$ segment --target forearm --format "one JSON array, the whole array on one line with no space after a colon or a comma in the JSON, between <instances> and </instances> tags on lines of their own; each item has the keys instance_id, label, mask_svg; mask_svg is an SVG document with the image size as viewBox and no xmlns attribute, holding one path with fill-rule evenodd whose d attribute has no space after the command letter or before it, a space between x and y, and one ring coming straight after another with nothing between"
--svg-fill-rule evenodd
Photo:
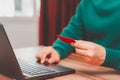
<instances>
[{"instance_id":1,"label":"forearm","mask_svg":"<svg viewBox=\"0 0 120 80\"><path fill-rule=\"evenodd\" d=\"M60 35L64 36L75 39L81 39L82 38L81 33L82 33L80 29L77 28L81 27L81 25L79 26L74 26L76 25L72 24L72 21L62 32ZM60 53L61 58L65 58L70 52L74 50L74 49L70 44L62 42L60 39L58 39L54 42L53 47L57 52L58 50L59 55Z\"/></svg>"}]
</instances>

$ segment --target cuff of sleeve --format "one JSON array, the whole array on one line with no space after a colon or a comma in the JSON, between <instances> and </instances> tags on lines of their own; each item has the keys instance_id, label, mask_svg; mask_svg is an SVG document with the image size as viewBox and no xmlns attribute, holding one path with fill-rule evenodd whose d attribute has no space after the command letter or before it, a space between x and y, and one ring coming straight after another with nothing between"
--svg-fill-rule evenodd
<instances>
[{"instance_id":1,"label":"cuff of sleeve","mask_svg":"<svg viewBox=\"0 0 120 80\"><path fill-rule=\"evenodd\" d=\"M53 46L53 47L60 55L61 60L62 59L66 57L64 54L64 53L60 48L56 47Z\"/></svg>"},{"instance_id":2,"label":"cuff of sleeve","mask_svg":"<svg viewBox=\"0 0 120 80\"><path fill-rule=\"evenodd\" d=\"M115 54L111 49L105 48L106 50L106 56L103 64L101 65L109 67L114 66L115 66L115 61L117 60L114 60L116 56L115 55Z\"/></svg>"}]
</instances>

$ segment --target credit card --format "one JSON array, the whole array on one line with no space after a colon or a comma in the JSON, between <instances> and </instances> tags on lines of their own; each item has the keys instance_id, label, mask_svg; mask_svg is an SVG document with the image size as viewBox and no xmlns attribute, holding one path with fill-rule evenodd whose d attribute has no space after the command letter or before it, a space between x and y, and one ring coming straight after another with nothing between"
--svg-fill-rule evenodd
<instances>
[{"instance_id":1,"label":"credit card","mask_svg":"<svg viewBox=\"0 0 120 80\"><path fill-rule=\"evenodd\" d=\"M71 44L69 43L75 43L75 40L70 38L65 37L58 35L56 35L58 38L64 42Z\"/></svg>"}]
</instances>

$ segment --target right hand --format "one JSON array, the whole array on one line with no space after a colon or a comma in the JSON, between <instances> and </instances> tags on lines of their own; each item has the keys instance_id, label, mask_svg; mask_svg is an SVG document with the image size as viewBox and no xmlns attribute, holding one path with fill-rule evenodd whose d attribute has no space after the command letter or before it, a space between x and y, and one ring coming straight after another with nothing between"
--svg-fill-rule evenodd
<instances>
[{"instance_id":1,"label":"right hand","mask_svg":"<svg viewBox=\"0 0 120 80\"><path fill-rule=\"evenodd\" d=\"M58 52L51 46L47 46L49 47L45 47L41 50L40 51L36 56L37 59L40 60L40 63L43 64L46 62L49 64L51 64L58 63L60 60L60 56ZM49 57L48 58L48 56L49 56Z\"/></svg>"}]
</instances>

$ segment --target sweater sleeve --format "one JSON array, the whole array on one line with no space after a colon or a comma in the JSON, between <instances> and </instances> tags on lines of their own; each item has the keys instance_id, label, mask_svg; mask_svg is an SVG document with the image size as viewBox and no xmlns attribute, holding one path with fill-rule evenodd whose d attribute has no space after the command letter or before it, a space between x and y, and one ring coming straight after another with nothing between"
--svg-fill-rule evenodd
<instances>
[{"instance_id":1,"label":"sweater sleeve","mask_svg":"<svg viewBox=\"0 0 120 80\"><path fill-rule=\"evenodd\" d=\"M106 57L104 63L101 65L105 66L117 69L120 69L120 50L115 50L107 48L105 48L106 50Z\"/></svg>"},{"instance_id":2,"label":"sweater sleeve","mask_svg":"<svg viewBox=\"0 0 120 80\"><path fill-rule=\"evenodd\" d=\"M60 35L71 38L78 40L82 38L82 16L81 7L81 3L80 3L77 8L76 13L71 19L67 26L63 29ZM55 50L58 51L59 55L60 53L61 58L65 58L70 52L74 50L74 48L69 44L63 42L59 39L58 39L52 44L54 45L52 45Z\"/></svg>"}]
</instances>

